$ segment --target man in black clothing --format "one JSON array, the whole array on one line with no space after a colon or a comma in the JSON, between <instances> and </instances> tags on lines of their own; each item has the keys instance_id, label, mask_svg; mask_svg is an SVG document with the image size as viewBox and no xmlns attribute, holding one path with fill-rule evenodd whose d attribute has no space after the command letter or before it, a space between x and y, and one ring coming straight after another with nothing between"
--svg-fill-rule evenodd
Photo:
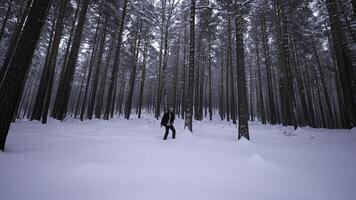
<instances>
[{"instance_id":1,"label":"man in black clothing","mask_svg":"<svg viewBox=\"0 0 356 200\"><path fill-rule=\"evenodd\" d=\"M169 112L164 113L164 114L161 121L161 127L164 126L166 130L165 133L163 140L166 140L169 132L169 129L171 129L172 133L172 138L175 139L175 133L176 133L175 129L173 125L175 118L175 116L173 112L173 108L171 106L168 111Z\"/></svg>"}]
</instances>

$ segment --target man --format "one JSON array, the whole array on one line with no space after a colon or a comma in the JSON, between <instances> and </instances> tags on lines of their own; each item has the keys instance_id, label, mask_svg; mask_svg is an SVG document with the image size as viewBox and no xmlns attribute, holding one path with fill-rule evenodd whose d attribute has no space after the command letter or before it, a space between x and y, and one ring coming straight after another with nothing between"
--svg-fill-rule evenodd
<instances>
[{"instance_id":1,"label":"man","mask_svg":"<svg viewBox=\"0 0 356 200\"><path fill-rule=\"evenodd\" d=\"M175 129L173 125L175 118L175 116L173 112L173 108L171 106L168 111L169 112L164 113L164 114L161 121L161 127L164 126L166 130L165 133L163 140L166 140L169 132L169 128L172 132L172 139L175 139L175 133L176 133Z\"/></svg>"}]
</instances>

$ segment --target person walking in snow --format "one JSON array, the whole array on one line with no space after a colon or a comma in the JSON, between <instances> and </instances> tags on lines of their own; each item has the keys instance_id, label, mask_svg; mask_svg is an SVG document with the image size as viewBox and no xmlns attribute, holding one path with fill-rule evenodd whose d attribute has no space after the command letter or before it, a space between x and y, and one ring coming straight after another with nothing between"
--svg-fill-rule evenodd
<instances>
[{"instance_id":1,"label":"person walking in snow","mask_svg":"<svg viewBox=\"0 0 356 200\"><path fill-rule=\"evenodd\" d=\"M175 114L173 113L173 109L171 106L168 111L164 113L164 114L161 121L161 127L164 126L165 126L165 134L163 140L166 140L169 132L169 128L172 132L172 139L175 139L175 134L176 132L174 126L173 126L175 118Z\"/></svg>"}]
</instances>

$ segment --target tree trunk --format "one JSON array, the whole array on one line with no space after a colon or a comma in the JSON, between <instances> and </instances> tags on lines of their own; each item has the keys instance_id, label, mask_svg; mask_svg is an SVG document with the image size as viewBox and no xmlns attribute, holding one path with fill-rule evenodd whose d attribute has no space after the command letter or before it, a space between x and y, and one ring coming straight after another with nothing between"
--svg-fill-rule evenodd
<instances>
[{"instance_id":1,"label":"tree trunk","mask_svg":"<svg viewBox=\"0 0 356 200\"><path fill-rule=\"evenodd\" d=\"M336 0L326 0L326 4L329 15L330 24L332 37L333 48L335 55L337 63L339 74L339 78L341 83L344 102L348 107L347 111L346 122L347 128L353 128L356 124L356 90L354 72L355 67L352 62L350 49L349 49L342 27L339 14Z\"/></svg>"},{"instance_id":2,"label":"tree trunk","mask_svg":"<svg viewBox=\"0 0 356 200\"><path fill-rule=\"evenodd\" d=\"M212 109L212 63L211 46L211 38L209 35L209 42L208 40L209 45L208 54L208 64L209 62L208 68L209 78L208 83L209 87L208 91L209 89L209 98L208 102L209 112L209 120L212 120L212 114L213 116Z\"/></svg>"},{"instance_id":3,"label":"tree trunk","mask_svg":"<svg viewBox=\"0 0 356 200\"><path fill-rule=\"evenodd\" d=\"M195 48L195 12L196 0L191 0L190 15L190 49L189 60L188 81L188 88L186 100L185 122L185 127L188 127L189 131L193 132L192 120L193 110L193 92L194 76Z\"/></svg>"},{"instance_id":4,"label":"tree trunk","mask_svg":"<svg viewBox=\"0 0 356 200\"><path fill-rule=\"evenodd\" d=\"M146 71L147 51L148 41L147 37L146 36L143 52L143 60L141 74L140 90L139 95L138 115L138 118L141 118L142 106L143 96L143 92L145 83Z\"/></svg>"},{"instance_id":5,"label":"tree trunk","mask_svg":"<svg viewBox=\"0 0 356 200\"><path fill-rule=\"evenodd\" d=\"M125 20L127 12L127 8L128 0L124 0L123 4L123 8L122 12L120 25L119 29L118 34L117 44L115 52L113 67L112 73L110 78L108 95L107 96L107 101L104 115L104 119L108 121L109 117L110 111L114 103L115 97L113 94L114 92L114 86L117 80L117 75L118 69L120 62L120 56L122 41L122 37L124 28Z\"/></svg>"},{"instance_id":6,"label":"tree trunk","mask_svg":"<svg viewBox=\"0 0 356 200\"><path fill-rule=\"evenodd\" d=\"M59 84L61 84L62 83L64 79L66 63L67 63L70 50L72 43L72 39L74 34L75 28L75 24L77 20L80 9L80 6L77 6L74 16L71 26L72 27L71 29L69 38L67 42L66 49L64 56L64 60L61 71L59 80ZM61 90L62 89L58 88L56 93L55 100L51 116L55 118L58 116L60 99L61 97Z\"/></svg>"},{"instance_id":7,"label":"tree trunk","mask_svg":"<svg viewBox=\"0 0 356 200\"><path fill-rule=\"evenodd\" d=\"M225 112L224 97L225 96L224 93L224 53L222 49L221 52L221 64L220 68L221 66L220 83L220 96L219 100L220 104L219 108L220 116L221 120L224 120L225 116Z\"/></svg>"},{"instance_id":8,"label":"tree trunk","mask_svg":"<svg viewBox=\"0 0 356 200\"><path fill-rule=\"evenodd\" d=\"M27 15L28 17L29 9L30 11L32 1L31 0L27 0L25 7L18 21L17 20L15 31L12 37L8 47L2 67L0 71L0 88L3 81L3 79L7 70L15 49L17 44L18 44L18 40L25 22Z\"/></svg>"},{"instance_id":9,"label":"tree trunk","mask_svg":"<svg viewBox=\"0 0 356 200\"><path fill-rule=\"evenodd\" d=\"M50 57L48 62L49 66L48 73L45 82L47 82L45 93L43 106L42 111L42 122L43 124L47 123L47 119L50 102L51 98L53 82L57 60L57 56L60 43L63 32L65 10L68 0L61 0L59 1L58 12L57 20L56 22L55 33L52 46L51 47L51 52Z\"/></svg>"},{"instance_id":10,"label":"tree trunk","mask_svg":"<svg viewBox=\"0 0 356 200\"><path fill-rule=\"evenodd\" d=\"M90 86L90 82L95 62L97 50L97 46L96 48L98 42L97 39L99 29L100 19L100 15L99 15L96 27L95 35L93 40L93 44L92 51L90 59L89 70L85 88L84 96L82 106L81 104L80 120L83 121L84 119L85 110L87 106L87 99Z\"/></svg>"},{"instance_id":11,"label":"tree trunk","mask_svg":"<svg viewBox=\"0 0 356 200\"><path fill-rule=\"evenodd\" d=\"M263 15L261 15L262 39L263 47L264 51L265 63L267 74L267 79L268 97L269 115L269 122L273 125L275 125L277 123L276 110L274 98L274 91L272 85L272 77L271 72L272 74L270 55L268 41L268 39L266 31L266 25L265 16Z\"/></svg>"},{"instance_id":12,"label":"tree trunk","mask_svg":"<svg viewBox=\"0 0 356 200\"><path fill-rule=\"evenodd\" d=\"M178 71L180 51L180 33L177 34L179 34L178 39L176 53L176 59L174 67L174 72L173 95L173 109L174 109L173 113L177 113L177 94L178 78Z\"/></svg>"},{"instance_id":13,"label":"tree trunk","mask_svg":"<svg viewBox=\"0 0 356 200\"><path fill-rule=\"evenodd\" d=\"M89 104L88 108L88 112L87 115L88 119L92 119L93 116L95 103L97 99L96 97L99 96L98 91L97 93L99 78L100 70L102 59L103 54L105 45L105 41L107 32L108 16L106 16L105 21L104 27L102 30L101 39L100 37L99 47L98 56L94 65L95 69L94 70L93 78L93 82ZM106 76L106 73L103 75ZM110 50L108 53L110 54Z\"/></svg>"},{"instance_id":14,"label":"tree trunk","mask_svg":"<svg viewBox=\"0 0 356 200\"><path fill-rule=\"evenodd\" d=\"M59 104L59 111L58 115L56 119L63 121L66 116L68 104L71 92L73 77L74 79L75 68L79 52L79 50L81 42L82 34L86 17L86 15L89 3L89 0L83 0L81 7L80 13L79 14L78 23L74 33L73 42L66 65L65 69L64 80L63 82L59 84L59 90L61 90L60 97L61 100Z\"/></svg>"},{"instance_id":15,"label":"tree trunk","mask_svg":"<svg viewBox=\"0 0 356 200\"><path fill-rule=\"evenodd\" d=\"M186 55L187 33L187 29L184 29L184 35L183 55L183 68L181 76L181 93L182 91L181 99L181 116L183 120L185 117L184 112L185 114L186 102L186 96L187 90L186 83L187 77L186 68Z\"/></svg>"},{"instance_id":16,"label":"tree trunk","mask_svg":"<svg viewBox=\"0 0 356 200\"><path fill-rule=\"evenodd\" d=\"M238 140L242 137L246 138L248 141L250 138L249 134L248 119L249 115L247 97L245 71L244 53L243 28L243 20L240 8L238 7L236 11L235 27L236 41L236 52L237 68L239 76L238 79L238 93L239 91L238 100L238 113L239 119L238 136Z\"/></svg>"},{"instance_id":17,"label":"tree trunk","mask_svg":"<svg viewBox=\"0 0 356 200\"><path fill-rule=\"evenodd\" d=\"M39 1L34 1L31 7L25 24L21 34L19 37L18 42L13 52L12 57L10 60L8 69L0 88L0 119L1 123L0 128L0 150L4 151L6 139L13 115L16 109L17 102L18 102L22 95L22 90L24 86L36 45L40 35L51 1L47 0L37 0Z\"/></svg>"},{"instance_id":18,"label":"tree trunk","mask_svg":"<svg viewBox=\"0 0 356 200\"><path fill-rule=\"evenodd\" d=\"M257 70L259 86L258 89L259 96L260 102L259 100L260 109L260 113L262 124L266 124L265 108L264 105L263 90L261 74L262 73L260 68L260 62L259 45L259 41L257 37L256 40L256 51L257 61L256 59L257 65Z\"/></svg>"},{"instance_id":19,"label":"tree trunk","mask_svg":"<svg viewBox=\"0 0 356 200\"><path fill-rule=\"evenodd\" d=\"M48 84L46 80L48 77L49 59L51 54L51 50L53 42L53 37L55 29L55 17L54 17L51 29L52 29L49 38L49 43L47 48L47 52L45 62L42 73L39 85L37 90L35 104L34 103L34 108L32 112L31 119L29 120L38 120L38 122L41 118L41 115L43 106L44 98L45 98L46 86Z\"/></svg>"},{"instance_id":20,"label":"tree trunk","mask_svg":"<svg viewBox=\"0 0 356 200\"><path fill-rule=\"evenodd\" d=\"M228 68L227 72L229 73L230 77L230 106L231 118L233 122L233 124L236 124L236 113L235 115L236 110L235 103L236 105L235 97L234 78L234 74L232 58L232 37L231 18L229 14L228 19L228 47L227 62Z\"/></svg>"},{"instance_id":21,"label":"tree trunk","mask_svg":"<svg viewBox=\"0 0 356 200\"><path fill-rule=\"evenodd\" d=\"M129 88L125 106L125 119L127 119L127 121L130 117L132 105L132 101L135 83L137 68L137 64L141 42L141 32L142 24L140 24L140 27L138 32L136 32L136 35L134 41L132 56L133 55L132 63L132 67L130 75L129 86Z\"/></svg>"}]
</instances>

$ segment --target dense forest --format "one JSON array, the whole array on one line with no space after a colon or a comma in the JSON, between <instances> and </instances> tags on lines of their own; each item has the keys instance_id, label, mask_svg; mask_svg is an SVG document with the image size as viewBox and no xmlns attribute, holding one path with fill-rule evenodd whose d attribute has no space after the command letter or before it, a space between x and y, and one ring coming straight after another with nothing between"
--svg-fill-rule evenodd
<instances>
[{"instance_id":1,"label":"dense forest","mask_svg":"<svg viewBox=\"0 0 356 200\"><path fill-rule=\"evenodd\" d=\"M10 124L18 119L36 120L46 124L49 117L61 121L71 118L83 120L101 119L106 120L119 116L127 119L151 115L158 120L164 111L172 106L177 117L185 119L185 127L193 132L193 120L211 120L215 117L238 125L238 138L244 137L249 139L248 121L259 121L263 124L281 124L285 126L339 129L344 128L350 129L356 125L356 0L351 0L0 0L0 149L4 151Z\"/></svg>"}]
</instances>

